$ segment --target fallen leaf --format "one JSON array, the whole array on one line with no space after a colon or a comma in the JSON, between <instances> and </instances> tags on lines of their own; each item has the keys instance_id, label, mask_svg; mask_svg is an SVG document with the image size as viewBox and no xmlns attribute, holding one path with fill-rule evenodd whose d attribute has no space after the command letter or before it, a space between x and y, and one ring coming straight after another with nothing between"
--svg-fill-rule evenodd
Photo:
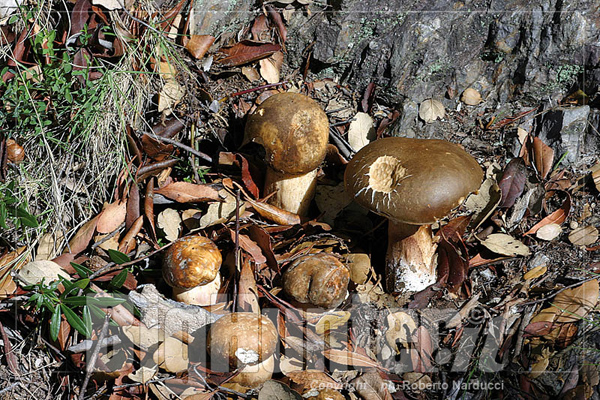
<instances>
[{"instance_id":1,"label":"fallen leaf","mask_svg":"<svg viewBox=\"0 0 600 400\"><path fill-rule=\"evenodd\" d=\"M586 225L577 228L571 231L568 236L569 241L573 244L577 246L587 246L592 244L598 240L599 234L598 230L594 226Z\"/></svg>"},{"instance_id":2,"label":"fallen leaf","mask_svg":"<svg viewBox=\"0 0 600 400\"><path fill-rule=\"evenodd\" d=\"M502 199L499 205L500 208L509 208L513 206L516 200L522 193L524 189L527 176L527 170L523 159L518 157L511 160L506 167L502 177L498 185L502 194Z\"/></svg>"},{"instance_id":3,"label":"fallen leaf","mask_svg":"<svg viewBox=\"0 0 600 400\"><path fill-rule=\"evenodd\" d=\"M126 210L127 202L116 201L109 204L105 204L103 209L99 216L97 223L97 231L100 233L109 233L115 230L125 221L126 214Z\"/></svg>"},{"instance_id":4,"label":"fallen leaf","mask_svg":"<svg viewBox=\"0 0 600 400\"><path fill-rule=\"evenodd\" d=\"M346 350L333 349L329 349L323 351L324 356L331 361L345 366L364 367L375 367L380 368L379 363L367 356L354 352Z\"/></svg>"},{"instance_id":5,"label":"fallen leaf","mask_svg":"<svg viewBox=\"0 0 600 400\"><path fill-rule=\"evenodd\" d=\"M282 51L277 51L267 58L263 59L259 61L260 73L264 80L271 84L279 83L280 79L280 70L282 66L284 58Z\"/></svg>"},{"instance_id":6,"label":"fallen leaf","mask_svg":"<svg viewBox=\"0 0 600 400\"><path fill-rule=\"evenodd\" d=\"M238 66L262 59L270 56L276 52L281 50L281 46L277 44L257 42L247 40L243 40L230 47L224 47L219 50L226 56L214 62L227 67Z\"/></svg>"},{"instance_id":7,"label":"fallen leaf","mask_svg":"<svg viewBox=\"0 0 600 400\"><path fill-rule=\"evenodd\" d=\"M533 146L534 160L536 168L539 173L541 178L544 180L552 169L554 157L554 151L547 145L538 137L533 137Z\"/></svg>"},{"instance_id":8,"label":"fallen leaf","mask_svg":"<svg viewBox=\"0 0 600 400\"><path fill-rule=\"evenodd\" d=\"M475 215L472 219L471 223L475 230L494 212L500 203L502 196L499 186L493 178L487 178L482 184L477 194L471 194L466 200L464 204L468 210L475 212Z\"/></svg>"},{"instance_id":9,"label":"fallen leaf","mask_svg":"<svg viewBox=\"0 0 600 400\"><path fill-rule=\"evenodd\" d=\"M600 163L595 164L590 170L596 189L596 190L600 191Z\"/></svg>"},{"instance_id":10,"label":"fallen leaf","mask_svg":"<svg viewBox=\"0 0 600 400\"><path fill-rule=\"evenodd\" d=\"M544 218L539 222L533 226L530 230L525 233L524 236L534 234L542 227L546 225L554 223L559 225L563 223L566 219L569 214L571 206L571 197L567 193L567 197L559 209L556 210L552 213Z\"/></svg>"},{"instance_id":11,"label":"fallen leaf","mask_svg":"<svg viewBox=\"0 0 600 400\"><path fill-rule=\"evenodd\" d=\"M62 245L64 240L64 236L60 230L55 232L47 232L40 238L38 246L36 252L36 260L47 260L55 258L58 254L58 250Z\"/></svg>"},{"instance_id":12,"label":"fallen leaf","mask_svg":"<svg viewBox=\"0 0 600 400\"><path fill-rule=\"evenodd\" d=\"M280 382L272 380L268 380L270 381L265 382L260 391L258 395L258 400L303 400L303 398L296 392L291 389L286 385Z\"/></svg>"},{"instance_id":13,"label":"fallen leaf","mask_svg":"<svg viewBox=\"0 0 600 400\"><path fill-rule=\"evenodd\" d=\"M217 224L224 223L234 220L236 216L236 199L233 195L226 191L224 191L225 195L224 201L210 204L207 210L201 217L199 223L199 227L203 229ZM239 209L240 216L244 212L245 208L244 202L240 202Z\"/></svg>"},{"instance_id":14,"label":"fallen leaf","mask_svg":"<svg viewBox=\"0 0 600 400\"><path fill-rule=\"evenodd\" d=\"M260 315L260 307L258 301L257 290L255 278L255 273L249 261L244 257L239 278L238 291L238 306L241 310L239 311L252 312Z\"/></svg>"},{"instance_id":15,"label":"fallen leaf","mask_svg":"<svg viewBox=\"0 0 600 400\"><path fill-rule=\"evenodd\" d=\"M411 355L414 372L418 372L425 373L432 372L433 352L433 345L431 336L425 327L422 325L418 327L414 336L415 348L411 353Z\"/></svg>"},{"instance_id":16,"label":"fallen leaf","mask_svg":"<svg viewBox=\"0 0 600 400\"><path fill-rule=\"evenodd\" d=\"M62 267L53 261L44 260L30 262L23 266L19 271L19 278L27 285L33 285L41 282L48 283L58 280L60 276L69 281L71 280L70 276L65 271Z\"/></svg>"},{"instance_id":17,"label":"fallen leaf","mask_svg":"<svg viewBox=\"0 0 600 400\"><path fill-rule=\"evenodd\" d=\"M267 261L265 257L262 252L261 248L252 240L248 236L243 234L238 235L239 240L239 244L242 249L252 256L256 264L263 264ZM235 233L232 229L230 232L231 239L235 242Z\"/></svg>"},{"instance_id":18,"label":"fallen leaf","mask_svg":"<svg viewBox=\"0 0 600 400\"><path fill-rule=\"evenodd\" d=\"M300 224L301 220L298 215L281 209L275 206L266 203L260 202L255 201L250 199L246 199L246 200L258 214L267 219L280 225L293 225Z\"/></svg>"},{"instance_id":19,"label":"fallen leaf","mask_svg":"<svg viewBox=\"0 0 600 400\"><path fill-rule=\"evenodd\" d=\"M293 371L289 372L286 375L291 381L306 388L325 387L333 389L342 389L343 385L337 382L325 373L319 370L313 370L310 369L306 370Z\"/></svg>"},{"instance_id":20,"label":"fallen leaf","mask_svg":"<svg viewBox=\"0 0 600 400\"><path fill-rule=\"evenodd\" d=\"M69 241L69 245L70 253L76 254L80 253L86 249L93 236L96 229L97 222L100 214L95 217L83 225L77 232L73 238Z\"/></svg>"},{"instance_id":21,"label":"fallen leaf","mask_svg":"<svg viewBox=\"0 0 600 400\"><path fill-rule=\"evenodd\" d=\"M165 83L159 94L158 103L158 112L164 112L165 115L170 115L173 111L174 106L179 103L185 94L185 88L178 83L175 79L168 79Z\"/></svg>"},{"instance_id":22,"label":"fallen leaf","mask_svg":"<svg viewBox=\"0 0 600 400\"><path fill-rule=\"evenodd\" d=\"M541 354L537 356L535 362L530 366L529 371L528 377L531 379L535 379L542 375L546 370L548 366L550 361L550 357L554 354L547 348L543 348Z\"/></svg>"},{"instance_id":23,"label":"fallen leaf","mask_svg":"<svg viewBox=\"0 0 600 400\"><path fill-rule=\"evenodd\" d=\"M123 327L122 330L125 335L133 344L143 350L147 350L165 340L165 336L164 332L160 329L156 328L148 328L143 325L134 326L132 325Z\"/></svg>"},{"instance_id":24,"label":"fallen leaf","mask_svg":"<svg viewBox=\"0 0 600 400\"><path fill-rule=\"evenodd\" d=\"M501 233L497 233L488 235L485 240L480 243L490 250L498 254L509 256L518 256L516 255L526 256L530 254L529 248L518 240L509 235Z\"/></svg>"},{"instance_id":25,"label":"fallen leaf","mask_svg":"<svg viewBox=\"0 0 600 400\"><path fill-rule=\"evenodd\" d=\"M242 74L251 82L254 82L260 80L261 76L254 66L250 65L243 65L241 69Z\"/></svg>"},{"instance_id":26,"label":"fallen leaf","mask_svg":"<svg viewBox=\"0 0 600 400\"><path fill-rule=\"evenodd\" d=\"M440 101L432 99L428 99L423 101L419 107L419 117L427 123L431 123L439 118L440 119L444 118L445 114L445 109L443 105Z\"/></svg>"},{"instance_id":27,"label":"fallen leaf","mask_svg":"<svg viewBox=\"0 0 600 400\"><path fill-rule=\"evenodd\" d=\"M536 237L542 240L548 241L552 241L560 236L562 232L562 227L558 224L552 223L547 225L546 225L537 230Z\"/></svg>"},{"instance_id":28,"label":"fallen leaf","mask_svg":"<svg viewBox=\"0 0 600 400\"><path fill-rule=\"evenodd\" d=\"M156 374L158 370L157 365L151 368L143 366L126 376L134 382L145 384L153 378Z\"/></svg>"},{"instance_id":29,"label":"fallen leaf","mask_svg":"<svg viewBox=\"0 0 600 400\"><path fill-rule=\"evenodd\" d=\"M366 282L371 271L371 260L368 254L360 253L351 253L346 256L346 260L344 264L349 268L350 272L350 279L355 283L360 285Z\"/></svg>"},{"instance_id":30,"label":"fallen leaf","mask_svg":"<svg viewBox=\"0 0 600 400\"><path fill-rule=\"evenodd\" d=\"M353 118L348 128L347 137L348 142L354 151L356 152L368 144L375 138L374 122L370 115L364 112L358 112Z\"/></svg>"},{"instance_id":31,"label":"fallen leaf","mask_svg":"<svg viewBox=\"0 0 600 400\"><path fill-rule=\"evenodd\" d=\"M466 104L471 106L475 106L481 103L482 99L481 94L476 90L472 88L468 88L462 93L461 100L462 102Z\"/></svg>"},{"instance_id":32,"label":"fallen leaf","mask_svg":"<svg viewBox=\"0 0 600 400\"><path fill-rule=\"evenodd\" d=\"M92 4L96 6L101 6L105 8L109 11L124 9L125 7L125 1L123 0L92 0Z\"/></svg>"},{"instance_id":33,"label":"fallen leaf","mask_svg":"<svg viewBox=\"0 0 600 400\"><path fill-rule=\"evenodd\" d=\"M386 331L385 336L387 342L390 347L397 352L400 352L399 344L406 345L412 341L413 336L417 330L417 326L413 318L408 314L404 312L388 313L387 320L388 330Z\"/></svg>"},{"instance_id":34,"label":"fallen leaf","mask_svg":"<svg viewBox=\"0 0 600 400\"><path fill-rule=\"evenodd\" d=\"M358 377L351 381L351 385L356 388L356 392L365 400L392 400L392 397L388 388L379 374L376 370L371 369L363 373Z\"/></svg>"},{"instance_id":35,"label":"fallen leaf","mask_svg":"<svg viewBox=\"0 0 600 400\"><path fill-rule=\"evenodd\" d=\"M180 203L207 201L217 201L221 200L218 191L212 187L207 185L184 182L176 182L167 185L155 191L155 193L160 194L168 198L176 201Z\"/></svg>"},{"instance_id":36,"label":"fallen leaf","mask_svg":"<svg viewBox=\"0 0 600 400\"><path fill-rule=\"evenodd\" d=\"M185 372L188 368L189 363L188 350L188 345L187 345L179 340L172 337L167 337L164 342L159 345L153 356L153 361L158 364L159 367L169 372L176 373Z\"/></svg>"},{"instance_id":37,"label":"fallen leaf","mask_svg":"<svg viewBox=\"0 0 600 400\"><path fill-rule=\"evenodd\" d=\"M166 239L170 242L172 242L179 238L180 229L182 220L179 214L175 209L167 208L158 215L157 220L157 224L160 229L164 232Z\"/></svg>"},{"instance_id":38,"label":"fallen leaf","mask_svg":"<svg viewBox=\"0 0 600 400\"><path fill-rule=\"evenodd\" d=\"M316 324L315 329L316 333L320 335L324 335L328 331L337 329L346 325L351 316L350 312L344 311L333 311L322 316Z\"/></svg>"},{"instance_id":39,"label":"fallen leaf","mask_svg":"<svg viewBox=\"0 0 600 400\"><path fill-rule=\"evenodd\" d=\"M542 265L533 268L526 273L523 277L524 280L528 280L537 278L543 275L547 272L547 266Z\"/></svg>"},{"instance_id":40,"label":"fallen leaf","mask_svg":"<svg viewBox=\"0 0 600 400\"><path fill-rule=\"evenodd\" d=\"M210 35L191 35L190 40L186 43L185 47L190 53L193 57L197 59L201 59L208 51L214 42L216 38Z\"/></svg>"}]
</instances>

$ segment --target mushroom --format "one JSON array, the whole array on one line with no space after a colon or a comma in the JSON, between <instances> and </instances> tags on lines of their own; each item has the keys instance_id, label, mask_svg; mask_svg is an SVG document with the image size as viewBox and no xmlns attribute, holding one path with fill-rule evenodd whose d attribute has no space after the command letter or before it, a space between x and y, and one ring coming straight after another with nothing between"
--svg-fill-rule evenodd
<instances>
[{"instance_id":1,"label":"mushroom","mask_svg":"<svg viewBox=\"0 0 600 400\"><path fill-rule=\"evenodd\" d=\"M315 191L318 168L325 158L329 134L328 118L317 102L304 95L296 93L278 93L265 100L248 119L245 129L245 143L254 142L264 146L268 166L265 177L264 195L275 194L268 200L271 204L287 211L301 215L306 215Z\"/></svg>"},{"instance_id":2,"label":"mushroom","mask_svg":"<svg viewBox=\"0 0 600 400\"><path fill-rule=\"evenodd\" d=\"M274 359L273 355L276 349L278 341L278 335L274 324L266 317L258 314L245 312L236 312L223 316L210 327L207 337L207 345L210 356L212 370L224 372L239 369L239 374L233 377L230 382L237 383L249 387L259 386L266 381L271 378L274 368Z\"/></svg>"},{"instance_id":3,"label":"mushroom","mask_svg":"<svg viewBox=\"0 0 600 400\"><path fill-rule=\"evenodd\" d=\"M431 140L390 137L372 142L357 153L347 166L345 173L345 186L356 202L374 212L387 217L389 221L386 263L386 286L391 292L419 291L436 282L436 245L432 240L431 225L448 214L453 209L462 203L467 196L478 189L483 177L483 172L476 160L456 144L441 140Z\"/></svg>"},{"instance_id":4,"label":"mushroom","mask_svg":"<svg viewBox=\"0 0 600 400\"><path fill-rule=\"evenodd\" d=\"M216 296L221 286L221 281L219 271L222 261L221 253L215 244L210 239L197 235L180 238L166 250L163 263L163 276L165 280L173 289L174 299L183 303L207 306L215 303Z\"/></svg>"},{"instance_id":5,"label":"mushroom","mask_svg":"<svg viewBox=\"0 0 600 400\"><path fill-rule=\"evenodd\" d=\"M334 256L326 253L318 253L316 254L311 254L300 257L291 263L283 275L283 290L287 297L301 305L315 306L330 309L339 306L345 299L348 293L347 289L350 276L349 269Z\"/></svg>"}]
</instances>

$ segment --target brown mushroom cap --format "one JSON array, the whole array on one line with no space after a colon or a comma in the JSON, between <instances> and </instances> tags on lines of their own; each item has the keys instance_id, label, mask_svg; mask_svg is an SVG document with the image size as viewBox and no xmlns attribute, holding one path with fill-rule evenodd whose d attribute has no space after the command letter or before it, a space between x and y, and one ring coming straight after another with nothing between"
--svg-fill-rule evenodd
<instances>
[{"instance_id":1,"label":"brown mushroom cap","mask_svg":"<svg viewBox=\"0 0 600 400\"><path fill-rule=\"evenodd\" d=\"M212 282L217 277L222 261L222 257L220 252L216 245L209 239L201 236L190 236L179 239L166 250L163 263L163 276L165 280L170 286L178 288L192 288Z\"/></svg>"},{"instance_id":2,"label":"brown mushroom cap","mask_svg":"<svg viewBox=\"0 0 600 400\"><path fill-rule=\"evenodd\" d=\"M470 194L478 189L483 177L483 172L476 160L456 144L441 140L432 140L392 137L374 141L360 150L347 166L345 174L345 185L347 192L353 196L357 203L377 213L399 222L418 225L429 224L444 217Z\"/></svg>"},{"instance_id":3,"label":"brown mushroom cap","mask_svg":"<svg viewBox=\"0 0 600 400\"><path fill-rule=\"evenodd\" d=\"M350 276L349 269L334 256L326 253L318 253L316 254L311 254L300 257L291 263L283 275L283 292L290 298L300 303L325 308L334 308L340 305L344 300L347 294L347 289Z\"/></svg>"},{"instance_id":4,"label":"brown mushroom cap","mask_svg":"<svg viewBox=\"0 0 600 400\"><path fill-rule=\"evenodd\" d=\"M294 175L307 173L317 168L325 158L329 132L328 118L317 102L306 96L298 93L278 93L265 100L248 119L245 129L245 142L252 141L262 145L265 149L267 163L275 170Z\"/></svg>"},{"instance_id":5,"label":"brown mushroom cap","mask_svg":"<svg viewBox=\"0 0 600 400\"><path fill-rule=\"evenodd\" d=\"M275 327L271 320L264 316L246 312L235 312L224 316L211 325L207 338L207 344L212 361L216 363L228 363L229 367L234 369L246 365L254 365L262 362L270 357L275 352L278 340L278 335Z\"/></svg>"}]
</instances>

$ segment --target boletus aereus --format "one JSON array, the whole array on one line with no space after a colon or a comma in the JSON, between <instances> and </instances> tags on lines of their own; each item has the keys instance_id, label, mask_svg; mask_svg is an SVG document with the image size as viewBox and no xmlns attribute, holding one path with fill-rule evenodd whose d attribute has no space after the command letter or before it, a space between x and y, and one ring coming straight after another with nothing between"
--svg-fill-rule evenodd
<instances>
[{"instance_id":1,"label":"boletus aereus","mask_svg":"<svg viewBox=\"0 0 600 400\"><path fill-rule=\"evenodd\" d=\"M378 140L362 148L348 164L345 173L345 186L348 193L352 195L356 202L372 211L389 218L388 245L386 260L386 287L392 292L419 291L436 282L436 248L431 231L431 224L448 215L450 211L460 205L469 194L479 189L483 176L483 172L477 161L459 146L446 141L392 137Z\"/></svg>"},{"instance_id":2,"label":"boletus aereus","mask_svg":"<svg viewBox=\"0 0 600 400\"><path fill-rule=\"evenodd\" d=\"M245 128L245 143L254 142L264 147L268 166L265 177L264 196L274 193L269 203L287 211L301 215L306 215L315 191L318 168L325 158L329 134L328 118L317 102L307 96L297 93L278 93L265 100L248 118Z\"/></svg>"}]
</instances>

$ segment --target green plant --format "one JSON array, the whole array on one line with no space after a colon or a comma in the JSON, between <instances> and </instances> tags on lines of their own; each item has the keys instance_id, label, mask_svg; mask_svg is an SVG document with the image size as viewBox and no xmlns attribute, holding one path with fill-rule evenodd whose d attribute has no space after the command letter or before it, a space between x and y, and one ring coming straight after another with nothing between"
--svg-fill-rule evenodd
<instances>
[{"instance_id":1,"label":"green plant","mask_svg":"<svg viewBox=\"0 0 600 400\"><path fill-rule=\"evenodd\" d=\"M12 181L7 184L0 186L0 228L5 229L9 229L9 225L13 226L17 229L23 226L34 228L39 226L37 219L28 210L28 205L20 200L15 192L16 181Z\"/></svg>"},{"instance_id":2,"label":"green plant","mask_svg":"<svg viewBox=\"0 0 600 400\"><path fill-rule=\"evenodd\" d=\"M58 280L50 283L41 282L24 288L33 292L26 304L33 307L42 314L42 318L49 318L49 329L50 337L55 341L58 337L63 316L70 326L86 337L90 337L92 330L92 313L103 319L106 314L101 308L111 307L123 303L126 299L111 297L93 297L96 293L90 286L90 278L92 271L82 265L70 263L80 277L72 282L62 277ZM123 271L111 280L109 287L116 289L120 288L123 284L127 275L127 271ZM61 291L61 286L65 289Z\"/></svg>"}]
</instances>

